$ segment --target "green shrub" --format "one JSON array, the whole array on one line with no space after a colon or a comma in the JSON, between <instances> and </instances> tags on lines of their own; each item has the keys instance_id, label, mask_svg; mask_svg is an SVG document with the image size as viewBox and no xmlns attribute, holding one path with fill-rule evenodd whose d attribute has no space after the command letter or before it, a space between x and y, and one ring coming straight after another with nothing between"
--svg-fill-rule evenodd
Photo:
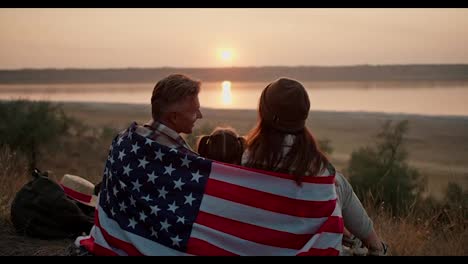
<instances>
[{"instance_id":1,"label":"green shrub","mask_svg":"<svg viewBox=\"0 0 468 264\"><path fill-rule=\"evenodd\" d=\"M392 121L387 121L383 126L381 131L377 136L377 142L375 146L367 146L352 152L347 173L350 178L350 182L359 198L372 200L377 204L385 203L390 210L395 214L406 213L415 202L422 192L424 187L424 178L420 177L418 171L407 164L407 159L408 155L405 149L404 142L404 136L408 129L408 121L404 120L392 126Z\"/></svg>"},{"instance_id":2,"label":"green shrub","mask_svg":"<svg viewBox=\"0 0 468 264\"><path fill-rule=\"evenodd\" d=\"M7 146L13 151L17 151L25 155L28 161L29 169L31 172L36 167L37 159L43 147L49 146L56 142L60 136L67 131L69 120L65 115L61 106L52 104L48 102L42 101L37 102L22 100L16 100L12 101L0 101L0 115L2 118L2 122L0 122L0 147Z\"/></svg>"}]
</instances>

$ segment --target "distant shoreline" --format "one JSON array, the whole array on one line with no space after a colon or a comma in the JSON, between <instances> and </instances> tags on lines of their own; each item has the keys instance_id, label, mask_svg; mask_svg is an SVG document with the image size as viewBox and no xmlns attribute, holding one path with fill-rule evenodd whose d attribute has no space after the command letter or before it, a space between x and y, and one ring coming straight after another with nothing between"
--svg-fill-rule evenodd
<instances>
[{"instance_id":1,"label":"distant shoreline","mask_svg":"<svg viewBox=\"0 0 468 264\"><path fill-rule=\"evenodd\" d=\"M410 118L410 119L443 120L453 120L468 121L468 116L456 115L430 115L407 113L392 113L384 112L362 111L343 111L311 110L310 113L317 113L321 115L326 115L331 116L338 115L342 116L349 115L355 117L360 116L364 118L369 117L375 118L376 117L388 118L398 120ZM127 108L142 111L149 110L149 104L140 103L98 102L67 101L50 101L51 103L63 105L97 110L102 109L106 109L106 110ZM245 113L250 115L258 113L256 109L245 109L241 108L237 109L211 108L201 106L202 113L204 111L216 112L217 111L237 113ZM6 102L12 100L0 99L0 102Z\"/></svg>"},{"instance_id":2,"label":"distant shoreline","mask_svg":"<svg viewBox=\"0 0 468 264\"><path fill-rule=\"evenodd\" d=\"M384 81L468 81L468 64L409 64L407 65L366 65L344 66L290 66L246 67L206 68L174 68L170 67L154 68L79 69L30 69L0 70L0 84L41 84L64 83L134 83L155 82L171 73L182 73L206 82L221 81L228 80L238 82L261 82L270 81L280 77L285 76L303 81L340 81L361 82Z\"/></svg>"}]
</instances>

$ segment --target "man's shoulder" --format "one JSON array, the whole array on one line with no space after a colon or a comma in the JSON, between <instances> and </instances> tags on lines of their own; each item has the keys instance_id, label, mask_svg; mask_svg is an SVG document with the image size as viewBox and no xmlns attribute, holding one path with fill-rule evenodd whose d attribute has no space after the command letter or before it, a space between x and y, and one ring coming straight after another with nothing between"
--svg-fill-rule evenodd
<instances>
[{"instance_id":1,"label":"man's shoulder","mask_svg":"<svg viewBox=\"0 0 468 264\"><path fill-rule=\"evenodd\" d=\"M151 135L152 131L152 130L148 128L143 125L142 125L135 123L135 133L136 133L144 137L149 137Z\"/></svg>"}]
</instances>

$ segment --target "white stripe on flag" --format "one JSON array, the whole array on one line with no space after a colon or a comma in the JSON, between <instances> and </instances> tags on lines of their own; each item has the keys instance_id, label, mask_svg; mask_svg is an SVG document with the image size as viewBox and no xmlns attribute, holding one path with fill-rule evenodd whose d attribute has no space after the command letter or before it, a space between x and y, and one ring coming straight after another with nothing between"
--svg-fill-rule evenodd
<instances>
[{"instance_id":1,"label":"white stripe on flag","mask_svg":"<svg viewBox=\"0 0 468 264\"><path fill-rule=\"evenodd\" d=\"M100 246L110 250L120 256L127 256L128 254L124 251L120 249L115 248L109 245L103 236L101 230L95 226L94 225L90 233L92 235L94 239L94 243Z\"/></svg>"},{"instance_id":2,"label":"white stripe on flag","mask_svg":"<svg viewBox=\"0 0 468 264\"><path fill-rule=\"evenodd\" d=\"M306 218L293 216L270 211L233 202L205 194L200 207L200 211L201 211L246 223L266 228L297 234L314 234L321 225L327 220L327 217L319 218ZM316 227L311 231L311 226Z\"/></svg>"},{"instance_id":3,"label":"white stripe on flag","mask_svg":"<svg viewBox=\"0 0 468 264\"><path fill-rule=\"evenodd\" d=\"M342 210L340 205L338 201L337 200L335 208L331 215L332 216L338 216L342 218Z\"/></svg>"},{"instance_id":4,"label":"white stripe on flag","mask_svg":"<svg viewBox=\"0 0 468 264\"><path fill-rule=\"evenodd\" d=\"M138 251L144 255L175 256L185 256L190 254L179 251L173 249L165 246L161 244L121 229L117 222L114 220L109 218L99 205L98 210L99 222L102 228L110 235L120 240L124 241L133 245Z\"/></svg>"},{"instance_id":5,"label":"white stripe on flag","mask_svg":"<svg viewBox=\"0 0 468 264\"><path fill-rule=\"evenodd\" d=\"M240 170L237 168L213 162L211 171L210 178L229 183L269 193L294 199L308 200L313 201L326 201L336 199L336 195L327 188L330 184L326 184L310 183L304 182L302 187L298 186L294 181L278 177L270 176L247 170Z\"/></svg>"},{"instance_id":6,"label":"white stripe on flag","mask_svg":"<svg viewBox=\"0 0 468 264\"><path fill-rule=\"evenodd\" d=\"M342 234L340 233L334 233L322 232L324 233L317 234L312 237L301 250L298 251L298 253L302 252L306 252L310 250L312 247L318 249L325 249L329 247L331 245L337 245L333 248L341 252L342 246Z\"/></svg>"}]
</instances>

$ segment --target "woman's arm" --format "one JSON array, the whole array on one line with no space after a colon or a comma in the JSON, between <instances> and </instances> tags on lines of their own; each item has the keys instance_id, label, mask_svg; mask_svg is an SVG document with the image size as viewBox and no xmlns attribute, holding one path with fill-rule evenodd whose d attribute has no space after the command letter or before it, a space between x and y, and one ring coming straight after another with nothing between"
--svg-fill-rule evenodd
<instances>
[{"instance_id":1,"label":"woman's arm","mask_svg":"<svg viewBox=\"0 0 468 264\"><path fill-rule=\"evenodd\" d=\"M362 204L354 192L351 185L341 173L337 172L336 176L337 186L337 192L339 201L342 208L342 213L345 226L350 232L361 240L368 248L370 254L375 254L382 255L379 253L384 253L384 245L382 241L375 231L372 221L365 210Z\"/></svg>"}]
</instances>

